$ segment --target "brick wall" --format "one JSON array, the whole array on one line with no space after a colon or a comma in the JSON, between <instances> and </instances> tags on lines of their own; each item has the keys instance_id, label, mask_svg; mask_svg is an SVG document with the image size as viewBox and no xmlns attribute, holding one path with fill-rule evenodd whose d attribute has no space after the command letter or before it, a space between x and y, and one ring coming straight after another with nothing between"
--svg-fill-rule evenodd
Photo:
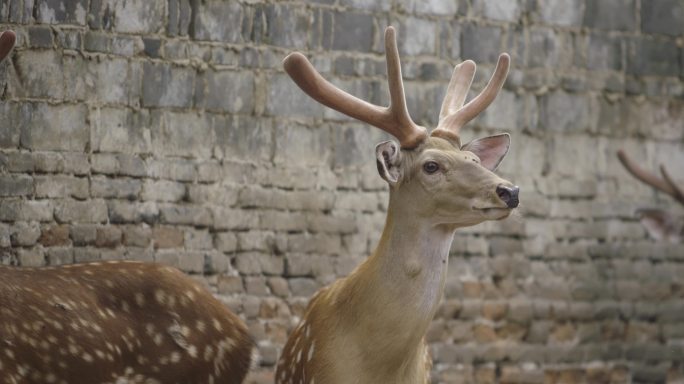
<instances>
[{"instance_id":1,"label":"brick wall","mask_svg":"<svg viewBox=\"0 0 684 384\"><path fill-rule=\"evenodd\" d=\"M18 32L18 47L0 69L0 261L27 266L123 258L158 261L175 265L207 282L216 294L245 318L262 354L261 368L249 380L270 383L273 365L289 331L314 291L347 273L371 251L383 225L388 191L374 169L373 146L385 135L311 102L283 73L280 60L293 49L304 50L327 77L362 98L379 104L387 101L382 36L385 25L398 26L408 104L415 121L433 127L453 65L466 58L477 60L480 68L473 88L481 89L500 51L511 52L513 69L497 101L463 132L466 139L502 131L511 132L514 142L500 173L522 186L521 214L502 223L488 223L459 231L453 245L444 304L428 333L435 361L434 382L594 382L598 383L683 382L684 370L684 246L651 242L632 214L638 206L663 206L684 214L671 200L629 177L616 160L615 151L622 146L650 170L664 161L677 179L684 180L684 0L392 0L244 1L152 0L3 0L0 4L0 29L12 28Z\"/></svg>"}]
</instances>

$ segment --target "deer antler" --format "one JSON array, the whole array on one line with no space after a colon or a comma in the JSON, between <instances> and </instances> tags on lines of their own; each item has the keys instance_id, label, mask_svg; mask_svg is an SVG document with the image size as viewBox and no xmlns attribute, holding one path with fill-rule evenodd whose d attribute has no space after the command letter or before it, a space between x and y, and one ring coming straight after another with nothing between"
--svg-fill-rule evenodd
<instances>
[{"instance_id":1,"label":"deer antler","mask_svg":"<svg viewBox=\"0 0 684 384\"><path fill-rule=\"evenodd\" d=\"M9 53L13 47L15 43L16 39L16 35L12 30L8 30L0 34L0 61L1 63Z\"/></svg>"},{"instance_id":2,"label":"deer antler","mask_svg":"<svg viewBox=\"0 0 684 384\"><path fill-rule=\"evenodd\" d=\"M634 177L648 185L668 194L681 204L684 204L684 190L675 183L663 165L660 165L660 170L663 177L662 179L659 177L650 173L637 165L634 161L630 159L624 151L621 148L617 153L618 158L622 164Z\"/></svg>"},{"instance_id":3,"label":"deer antler","mask_svg":"<svg viewBox=\"0 0 684 384\"><path fill-rule=\"evenodd\" d=\"M470 121L490 105L496 97L506 80L510 64L510 56L504 52L499 57L495 70L487 85L480 94L464 106L465 99L472 83L476 68L476 64L469 59L455 67L441 109L439 122L437 128L432 131L431 135L455 141L460 145L459 133L462 126Z\"/></svg>"},{"instance_id":4,"label":"deer antler","mask_svg":"<svg viewBox=\"0 0 684 384\"><path fill-rule=\"evenodd\" d=\"M285 58L283 64L286 71L299 87L306 93L318 102L349 116L372 125L385 131L397 138L404 149L416 148L427 136L427 130L413 122L407 110L394 27L388 27L385 32L385 44L390 102L390 107L382 107L371 104L355 97L338 88L323 78L314 68L304 55L298 52L292 53Z\"/></svg>"}]
</instances>

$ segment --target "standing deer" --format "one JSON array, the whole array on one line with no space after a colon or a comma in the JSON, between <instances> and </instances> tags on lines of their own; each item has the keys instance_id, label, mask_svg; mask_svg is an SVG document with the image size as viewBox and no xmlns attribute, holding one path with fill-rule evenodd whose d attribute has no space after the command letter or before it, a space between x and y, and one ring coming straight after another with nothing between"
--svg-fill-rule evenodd
<instances>
[{"instance_id":1,"label":"standing deer","mask_svg":"<svg viewBox=\"0 0 684 384\"><path fill-rule=\"evenodd\" d=\"M242 321L199 284L176 269L162 265L130 261L109 261L56 267L24 268L0 266L0 383L8 384L55 383L63 384L188 383L242 383L249 368L253 344ZM16 39L13 32L5 32L0 37L0 61L9 53Z\"/></svg>"},{"instance_id":2,"label":"standing deer","mask_svg":"<svg viewBox=\"0 0 684 384\"><path fill-rule=\"evenodd\" d=\"M644 208L637 210L637 215L651 237L657 240L663 240L673 243L680 243L684 238L684 218L673 215L668 211L662 209ZM623 166L636 178L644 183L653 187L660 191L672 196L679 203L684 205L684 190L674 182L667 170L661 163L660 168L662 178L652 174L640 167L632 160L627 155L623 150L619 150L617 155Z\"/></svg>"},{"instance_id":3,"label":"standing deer","mask_svg":"<svg viewBox=\"0 0 684 384\"><path fill-rule=\"evenodd\" d=\"M372 255L349 275L320 290L312 298L300 323L288 338L276 369L276 383L429 383L431 362L424 335L439 305L446 278L449 249L456 229L491 220L505 219L518 205L518 187L492 173L509 149L509 134L491 136L461 145L459 129L492 103L507 77L510 58L507 54L500 55L494 74L485 88L475 99L463 106L475 72L475 62L466 61L455 67L440 114L439 126L430 133L413 122L407 111L394 29L390 27L385 30L385 44L390 101L390 106L385 108L367 103L337 88L321 77L302 53L293 53L284 59L284 69L303 91L322 104L388 132L399 141L399 146L390 140L376 146L377 165L380 176L389 184L390 195L386 222L380 241Z\"/></svg>"}]
</instances>

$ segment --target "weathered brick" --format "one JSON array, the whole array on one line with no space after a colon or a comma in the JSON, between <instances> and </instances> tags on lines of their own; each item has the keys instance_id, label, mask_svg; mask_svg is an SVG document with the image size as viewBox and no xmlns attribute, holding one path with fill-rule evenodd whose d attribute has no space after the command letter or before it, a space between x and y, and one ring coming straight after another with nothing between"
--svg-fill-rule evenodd
<instances>
[{"instance_id":1,"label":"weathered brick","mask_svg":"<svg viewBox=\"0 0 684 384\"><path fill-rule=\"evenodd\" d=\"M10 229L10 238L12 246L16 247L21 246L32 246L36 244L41 235L41 231L40 227L37 223L33 222L28 223L22 222L13 225Z\"/></svg>"},{"instance_id":2,"label":"weathered brick","mask_svg":"<svg viewBox=\"0 0 684 384\"><path fill-rule=\"evenodd\" d=\"M353 8L375 11L388 11L390 8L390 4L385 2L381 2L365 0L341 0L340 3L341 5Z\"/></svg>"},{"instance_id":3,"label":"weathered brick","mask_svg":"<svg viewBox=\"0 0 684 384\"><path fill-rule=\"evenodd\" d=\"M337 50L368 52L370 51L373 43L373 25L372 16L365 14L349 12L339 12L334 15L334 27L332 49Z\"/></svg>"},{"instance_id":4,"label":"weathered brick","mask_svg":"<svg viewBox=\"0 0 684 384\"><path fill-rule=\"evenodd\" d=\"M229 229L233 230L238 229L248 229L257 227L259 218L257 210L231 209L216 207L212 209L214 220L213 226L217 229Z\"/></svg>"},{"instance_id":5,"label":"weathered brick","mask_svg":"<svg viewBox=\"0 0 684 384\"><path fill-rule=\"evenodd\" d=\"M86 199L89 195L89 186L88 179L62 175L49 176L35 176L35 191L36 197L43 198L62 198L71 197L79 199Z\"/></svg>"},{"instance_id":6,"label":"weathered brick","mask_svg":"<svg viewBox=\"0 0 684 384\"><path fill-rule=\"evenodd\" d=\"M240 294L244 293L244 288L242 278L239 276L219 276L218 285L218 292L221 294Z\"/></svg>"},{"instance_id":7,"label":"weathered brick","mask_svg":"<svg viewBox=\"0 0 684 384\"><path fill-rule=\"evenodd\" d=\"M106 203L103 200L95 199L87 201L76 201L66 199L68 200L59 200L56 202L54 214L56 219L60 222L73 223L99 223L107 220L108 214Z\"/></svg>"},{"instance_id":8,"label":"weathered brick","mask_svg":"<svg viewBox=\"0 0 684 384\"><path fill-rule=\"evenodd\" d=\"M65 225L56 225L54 226L46 226L41 229L41 234L38 242L45 247L60 246L66 246L70 244L69 240L70 230L69 226Z\"/></svg>"},{"instance_id":9,"label":"weathered brick","mask_svg":"<svg viewBox=\"0 0 684 384\"><path fill-rule=\"evenodd\" d=\"M159 221L159 208L155 202L135 202L116 200L108 200L107 205L110 223L137 223L144 222L150 224L155 223Z\"/></svg>"},{"instance_id":10,"label":"weathered brick","mask_svg":"<svg viewBox=\"0 0 684 384\"><path fill-rule=\"evenodd\" d=\"M6 170L10 172L19 172L28 173L34 171L34 163L33 158L30 153L17 152L13 152L3 153L0 152L0 169Z\"/></svg>"},{"instance_id":11,"label":"weathered brick","mask_svg":"<svg viewBox=\"0 0 684 384\"><path fill-rule=\"evenodd\" d=\"M126 109L104 108L99 108L90 112L90 119L93 123L92 126L91 143L93 150L105 152L143 153L151 151L151 142L150 131L147 127L149 117L146 112L137 112Z\"/></svg>"},{"instance_id":12,"label":"weathered brick","mask_svg":"<svg viewBox=\"0 0 684 384\"><path fill-rule=\"evenodd\" d=\"M636 10L634 0L586 0L584 19L583 24L588 27L606 30L628 30L633 29L636 25Z\"/></svg>"},{"instance_id":13,"label":"weathered brick","mask_svg":"<svg viewBox=\"0 0 684 384\"><path fill-rule=\"evenodd\" d=\"M120 228L115 226L107 226L103 227L96 228L96 232L95 245L98 247L112 248L116 247L121 244L122 232Z\"/></svg>"},{"instance_id":14,"label":"weathered brick","mask_svg":"<svg viewBox=\"0 0 684 384\"><path fill-rule=\"evenodd\" d=\"M540 14L540 20L548 24L562 26L579 26L582 22L582 4L581 0L573 0L569 1L565 0L538 0L537 8Z\"/></svg>"},{"instance_id":15,"label":"weathered brick","mask_svg":"<svg viewBox=\"0 0 684 384\"><path fill-rule=\"evenodd\" d=\"M589 37L588 64L588 68L594 70L622 70L624 66L623 61L624 43L623 39L607 36L603 34L594 34Z\"/></svg>"},{"instance_id":16,"label":"weathered brick","mask_svg":"<svg viewBox=\"0 0 684 384\"><path fill-rule=\"evenodd\" d=\"M215 235L215 239L214 244L216 249L223 252L233 252L237 250L237 237L235 233L231 232L220 232Z\"/></svg>"},{"instance_id":17,"label":"weathered brick","mask_svg":"<svg viewBox=\"0 0 684 384\"><path fill-rule=\"evenodd\" d=\"M0 197L22 196L31 195L34 191L34 182L33 178L27 175L0 175Z\"/></svg>"},{"instance_id":18,"label":"weathered brick","mask_svg":"<svg viewBox=\"0 0 684 384\"><path fill-rule=\"evenodd\" d=\"M673 40L669 40L655 39L647 37L630 39L629 44L629 48L627 60L627 73L640 76L647 75L676 76L680 73L677 65L679 58L678 48Z\"/></svg>"},{"instance_id":19,"label":"weathered brick","mask_svg":"<svg viewBox=\"0 0 684 384\"><path fill-rule=\"evenodd\" d=\"M154 201L177 202L182 200L186 193L186 187L184 184L176 182L164 180L146 180L142 186L141 196L143 200L150 201Z\"/></svg>"},{"instance_id":20,"label":"weathered brick","mask_svg":"<svg viewBox=\"0 0 684 384\"><path fill-rule=\"evenodd\" d=\"M184 242L186 249L212 249L213 244L212 237L208 230L204 229L186 229L184 235Z\"/></svg>"},{"instance_id":21,"label":"weathered brick","mask_svg":"<svg viewBox=\"0 0 684 384\"><path fill-rule=\"evenodd\" d=\"M117 179L113 179L102 177L93 177L91 180L91 197L114 198L127 199L132 200L138 197L142 188L140 180L123 178Z\"/></svg>"},{"instance_id":22,"label":"weathered brick","mask_svg":"<svg viewBox=\"0 0 684 384\"><path fill-rule=\"evenodd\" d=\"M178 248L183 246L184 242L184 235L182 231L176 228L172 227L156 227L152 229L152 240L153 240L155 249L172 248Z\"/></svg>"},{"instance_id":23,"label":"weathered brick","mask_svg":"<svg viewBox=\"0 0 684 384\"><path fill-rule=\"evenodd\" d=\"M274 5L266 5L264 14L266 21L266 32L264 36L264 42L278 46L289 47L300 49L307 47L307 41L310 24L310 14L306 8L299 6L293 6L276 4Z\"/></svg>"},{"instance_id":24,"label":"weathered brick","mask_svg":"<svg viewBox=\"0 0 684 384\"><path fill-rule=\"evenodd\" d=\"M45 256L46 260L46 264L52 266L68 264L73 264L75 260L74 259L73 249L68 247L66 248L50 248L46 250L46 254Z\"/></svg>"},{"instance_id":25,"label":"weathered brick","mask_svg":"<svg viewBox=\"0 0 684 384\"><path fill-rule=\"evenodd\" d=\"M31 50L18 53L16 61L19 69L22 73L32 73L34 75L24 81L22 87L27 96L38 98L61 99L64 97L64 70L62 57L55 52L50 50L43 50L37 51Z\"/></svg>"},{"instance_id":26,"label":"weathered brick","mask_svg":"<svg viewBox=\"0 0 684 384\"><path fill-rule=\"evenodd\" d=\"M53 216L54 202L47 200L29 200L7 199L3 199L0 211L0 221L37 221L44 222L53 220Z\"/></svg>"},{"instance_id":27,"label":"weathered brick","mask_svg":"<svg viewBox=\"0 0 684 384\"><path fill-rule=\"evenodd\" d=\"M88 6L88 2L85 0L78 0L74 1L70 0L36 0L34 6L37 12L36 17L37 21L43 23L58 24L70 24L85 25L86 19L86 14Z\"/></svg>"},{"instance_id":28,"label":"weathered brick","mask_svg":"<svg viewBox=\"0 0 684 384\"><path fill-rule=\"evenodd\" d=\"M322 105L314 101L298 88L288 76L280 74L276 74L269 78L267 82L268 91L265 111L268 115L275 116L295 116L322 117L324 110Z\"/></svg>"},{"instance_id":29,"label":"weathered brick","mask_svg":"<svg viewBox=\"0 0 684 384\"><path fill-rule=\"evenodd\" d=\"M153 113L152 118L153 127L151 132L153 149L158 155L185 156L200 158L210 158L215 138L212 129L210 120L207 115L195 113L162 112L164 113ZM194 127L191 131L186 128L190 126Z\"/></svg>"},{"instance_id":30,"label":"weathered brick","mask_svg":"<svg viewBox=\"0 0 684 384\"><path fill-rule=\"evenodd\" d=\"M242 8L239 2L210 1L200 7L197 7L193 13L194 17L193 22L192 36L196 39L201 40L210 40L219 41L227 43L236 43L240 41L240 31L239 27L242 16Z\"/></svg>"},{"instance_id":31,"label":"weathered brick","mask_svg":"<svg viewBox=\"0 0 684 384\"><path fill-rule=\"evenodd\" d=\"M143 66L142 91L142 102L144 106L159 107L187 107L191 106L192 102L195 78L195 72L189 68L181 67L177 67L166 63L156 64L158 63L145 62Z\"/></svg>"},{"instance_id":32,"label":"weathered brick","mask_svg":"<svg viewBox=\"0 0 684 384\"><path fill-rule=\"evenodd\" d=\"M30 27L29 30L29 42L32 47L41 48L52 48L53 44L53 39L52 30L47 27Z\"/></svg>"},{"instance_id":33,"label":"weathered brick","mask_svg":"<svg viewBox=\"0 0 684 384\"><path fill-rule=\"evenodd\" d=\"M187 273L198 273L203 271L204 265L205 253L199 252L185 252L174 250L164 250L156 253L155 256L155 262L161 263L175 267Z\"/></svg>"},{"instance_id":34,"label":"weathered brick","mask_svg":"<svg viewBox=\"0 0 684 384\"><path fill-rule=\"evenodd\" d=\"M684 24L681 22L684 17L684 4L677 0L653 0L641 5L641 26L643 31L649 33L655 33L664 34L672 36L681 36L684 31Z\"/></svg>"},{"instance_id":35,"label":"weathered brick","mask_svg":"<svg viewBox=\"0 0 684 384\"><path fill-rule=\"evenodd\" d=\"M212 123L216 140L215 145L216 153L222 155L220 157L237 160L242 160L248 158L253 161L266 160L270 160L273 152L273 128L270 120L257 120L247 116L235 116L231 118L224 118L220 116L215 116Z\"/></svg>"},{"instance_id":36,"label":"weathered brick","mask_svg":"<svg viewBox=\"0 0 684 384\"><path fill-rule=\"evenodd\" d=\"M473 6L476 12L489 19L504 21L515 21L519 19L522 8L519 0L507 1L503 2L494 0L475 0Z\"/></svg>"},{"instance_id":37,"label":"weathered brick","mask_svg":"<svg viewBox=\"0 0 684 384\"><path fill-rule=\"evenodd\" d=\"M211 212L208 208L200 206L180 205L166 205L160 207L160 222L167 224L179 224L201 226L208 226L212 224L213 220Z\"/></svg>"},{"instance_id":38,"label":"weathered brick","mask_svg":"<svg viewBox=\"0 0 684 384\"><path fill-rule=\"evenodd\" d=\"M502 30L498 27L482 26L471 24L464 24L461 29L461 58L473 60L477 63L495 63L500 53L500 49L502 37Z\"/></svg>"},{"instance_id":39,"label":"weathered brick","mask_svg":"<svg viewBox=\"0 0 684 384\"><path fill-rule=\"evenodd\" d=\"M152 233L151 229L147 226L143 225L144 226L126 226L122 227L122 240L123 244L127 246L140 247L146 247L150 244L151 240Z\"/></svg>"},{"instance_id":40,"label":"weathered brick","mask_svg":"<svg viewBox=\"0 0 684 384\"><path fill-rule=\"evenodd\" d=\"M436 50L435 45L437 41L437 25L433 22L429 20L410 17L406 19L402 24L402 28L397 38L398 42L401 42L402 52L406 55L410 56L422 54L434 54Z\"/></svg>"},{"instance_id":41,"label":"weathered brick","mask_svg":"<svg viewBox=\"0 0 684 384\"><path fill-rule=\"evenodd\" d=\"M19 264L24 267L39 267L45 265L45 256L42 249L35 247L37 248L25 249L17 249L17 257Z\"/></svg>"},{"instance_id":42,"label":"weathered brick","mask_svg":"<svg viewBox=\"0 0 684 384\"><path fill-rule=\"evenodd\" d=\"M153 33L162 31L164 25L165 7L166 1L162 0L129 0L125 1L117 0L102 0L102 7L105 11L105 25L113 29L118 32L129 33Z\"/></svg>"},{"instance_id":43,"label":"weathered brick","mask_svg":"<svg viewBox=\"0 0 684 384\"><path fill-rule=\"evenodd\" d=\"M38 150L49 150L84 151L89 139L89 129L86 123L87 111L85 105L65 105L55 106L43 103L22 104L20 118L17 122L21 130L21 145L27 149Z\"/></svg>"},{"instance_id":44,"label":"weathered brick","mask_svg":"<svg viewBox=\"0 0 684 384\"><path fill-rule=\"evenodd\" d=\"M289 280L290 290L293 296L311 297L314 293L320 289L320 285L315 280L307 278L293 278Z\"/></svg>"},{"instance_id":45,"label":"weathered brick","mask_svg":"<svg viewBox=\"0 0 684 384\"><path fill-rule=\"evenodd\" d=\"M559 132L575 132L589 129L592 123L591 108L590 100L585 96L557 91L548 94L542 98L541 103L539 123L542 127L547 130Z\"/></svg>"},{"instance_id":46,"label":"weathered brick","mask_svg":"<svg viewBox=\"0 0 684 384\"><path fill-rule=\"evenodd\" d=\"M93 244L96 238L96 230L94 226L88 225L71 225L70 228L70 237L74 245L81 246Z\"/></svg>"},{"instance_id":47,"label":"weathered brick","mask_svg":"<svg viewBox=\"0 0 684 384\"><path fill-rule=\"evenodd\" d=\"M328 130L315 129L297 124L287 123L284 124L276 123L275 132L275 152L274 161L277 163L282 163L298 165L303 164L319 164L326 161L326 156L329 152L329 137Z\"/></svg>"},{"instance_id":48,"label":"weathered brick","mask_svg":"<svg viewBox=\"0 0 684 384\"><path fill-rule=\"evenodd\" d=\"M251 72L221 71L206 71L198 80L198 92L196 93L197 103L208 110L236 113L251 113L254 107L254 79Z\"/></svg>"}]
</instances>

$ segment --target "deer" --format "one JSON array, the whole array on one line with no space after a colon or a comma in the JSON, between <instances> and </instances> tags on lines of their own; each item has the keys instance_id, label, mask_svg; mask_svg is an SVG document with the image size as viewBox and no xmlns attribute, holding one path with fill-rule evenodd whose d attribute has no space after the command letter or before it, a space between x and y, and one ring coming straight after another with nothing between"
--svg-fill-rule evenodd
<instances>
[{"instance_id":1,"label":"deer","mask_svg":"<svg viewBox=\"0 0 684 384\"><path fill-rule=\"evenodd\" d=\"M636 214L642 224L652 238L659 241L663 241L675 244L681 243L684 239L684 218L675 216L670 212L664 209L648 208L641 208L636 211ZM640 181L670 196L677 202L684 205L684 189L675 182L665 167L661 164L659 168L662 178L642 168L626 154L624 150L620 149L617 153L618 158L626 170L633 176Z\"/></svg>"},{"instance_id":2,"label":"deer","mask_svg":"<svg viewBox=\"0 0 684 384\"><path fill-rule=\"evenodd\" d=\"M427 329L438 308L445 285L449 251L455 230L490 220L502 220L508 217L519 204L519 187L493 173L510 147L510 137L507 133L476 139L462 146L459 129L492 103L506 80L511 57L505 53L500 55L492 77L479 95L464 105L477 66L469 59L455 67L443 102L437 127L430 132L413 122L407 110L394 27L388 27L384 34L389 98L389 107L373 105L345 92L324 79L302 53L292 52L283 61L284 69L302 91L319 103L387 132L396 139L379 143L376 148L377 170L389 187L389 200L384 228L379 241L372 254L351 273L316 292L310 300L301 319L286 341L275 370L276 383L336 384L341 383L429 383L432 362L425 338Z\"/></svg>"},{"instance_id":3,"label":"deer","mask_svg":"<svg viewBox=\"0 0 684 384\"><path fill-rule=\"evenodd\" d=\"M9 384L55 383L59 384L194 383L215 383L238 384L243 382L251 363L254 344L243 321L199 283L177 269L160 264L123 260L108 261L38 267L0 266L0 383ZM0 37L0 61L10 52L16 39L15 33L6 31Z\"/></svg>"}]
</instances>

